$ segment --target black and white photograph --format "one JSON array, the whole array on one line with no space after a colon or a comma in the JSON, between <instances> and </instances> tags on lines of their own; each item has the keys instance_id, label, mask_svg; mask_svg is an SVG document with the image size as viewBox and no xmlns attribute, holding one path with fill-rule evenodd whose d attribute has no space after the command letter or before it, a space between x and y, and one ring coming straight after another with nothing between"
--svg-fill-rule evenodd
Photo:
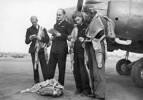
<instances>
[{"instance_id":1,"label":"black and white photograph","mask_svg":"<svg viewBox=\"0 0 143 100\"><path fill-rule=\"evenodd\" d=\"M0 100L143 100L143 28L143 0L0 0Z\"/></svg>"}]
</instances>

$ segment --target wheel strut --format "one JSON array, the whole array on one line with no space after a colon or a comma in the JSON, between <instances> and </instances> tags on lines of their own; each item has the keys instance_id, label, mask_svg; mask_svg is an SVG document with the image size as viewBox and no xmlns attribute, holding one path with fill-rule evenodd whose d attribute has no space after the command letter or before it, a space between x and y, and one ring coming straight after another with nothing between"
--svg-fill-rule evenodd
<instances>
[{"instance_id":1,"label":"wheel strut","mask_svg":"<svg viewBox=\"0 0 143 100\"><path fill-rule=\"evenodd\" d=\"M129 51L126 51L125 59L128 60L129 55Z\"/></svg>"}]
</instances>

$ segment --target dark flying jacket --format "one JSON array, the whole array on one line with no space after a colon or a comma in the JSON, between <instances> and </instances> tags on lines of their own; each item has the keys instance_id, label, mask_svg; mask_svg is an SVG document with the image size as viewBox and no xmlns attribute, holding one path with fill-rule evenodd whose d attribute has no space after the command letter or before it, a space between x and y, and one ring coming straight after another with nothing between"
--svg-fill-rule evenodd
<instances>
[{"instance_id":1,"label":"dark flying jacket","mask_svg":"<svg viewBox=\"0 0 143 100\"><path fill-rule=\"evenodd\" d=\"M74 51L75 53L79 53L83 51L84 50L82 46L82 43L79 39L79 37L81 37L85 39L86 37L86 33L87 25L85 23L81 25L77 25L78 31L77 40L75 42L74 47Z\"/></svg>"},{"instance_id":2,"label":"dark flying jacket","mask_svg":"<svg viewBox=\"0 0 143 100\"><path fill-rule=\"evenodd\" d=\"M67 37L71 32L73 28L73 26L71 24L64 20L64 21L59 24L57 23L54 25L54 29L58 31L60 34L61 32L61 36L59 37L55 37L52 41L52 43L51 52L58 53L67 53L68 51L67 41Z\"/></svg>"},{"instance_id":3,"label":"dark flying jacket","mask_svg":"<svg viewBox=\"0 0 143 100\"><path fill-rule=\"evenodd\" d=\"M35 43L36 43L36 39L33 39L32 41L29 38L30 36L35 34L37 35L38 33L39 26L38 26L38 29L35 27L34 26L31 26L30 28L28 28L26 33L26 39L25 39L25 42L26 44L30 44L29 53L35 53ZM45 28L44 28L43 32L44 31L44 34L45 36L41 40L40 42L42 42L47 44L49 43L49 37ZM39 50L39 52L44 52L44 49L43 48ZM31 43L31 44L30 43Z\"/></svg>"}]
</instances>

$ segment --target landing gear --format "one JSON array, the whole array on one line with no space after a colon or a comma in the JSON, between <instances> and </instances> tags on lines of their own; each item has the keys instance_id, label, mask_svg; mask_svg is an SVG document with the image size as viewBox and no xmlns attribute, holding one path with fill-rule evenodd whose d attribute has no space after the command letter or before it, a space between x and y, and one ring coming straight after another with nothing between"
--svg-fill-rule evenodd
<instances>
[{"instance_id":1,"label":"landing gear","mask_svg":"<svg viewBox=\"0 0 143 100\"><path fill-rule=\"evenodd\" d=\"M128 60L129 54L128 50L126 53L126 55L125 59L122 59L117 62L116 67L117 72L121 75L130 75L131 71L131 67L129 66L128 65L132 62Z\"/></svg>"},{"instance_id":2,"label":"landing gear","mask_svg":"<svg viewBox=\"0 0 143 100\"><path fill-rule=\"evenodd\" d=\"M132 67L131 74L132 79L136 86L141 87L143 88L143 58L142 58L137 61L135 63Z\"/></svg>"},{"instance_id":3,"label":"landing gear","mask_svg":"<svg viewBox=\"0 0 143 100\"><path fill-rule=\"evenodd\" d=\"M125 59L122 59L117 62L116 67L117 72L121 75L130 75L131 74L132 79L136 86L141 87L143 88L143 58L140 59L136 61L131 63L132 62L128 60L129 53L127 50Z\"/></svg>"}]
</instances>

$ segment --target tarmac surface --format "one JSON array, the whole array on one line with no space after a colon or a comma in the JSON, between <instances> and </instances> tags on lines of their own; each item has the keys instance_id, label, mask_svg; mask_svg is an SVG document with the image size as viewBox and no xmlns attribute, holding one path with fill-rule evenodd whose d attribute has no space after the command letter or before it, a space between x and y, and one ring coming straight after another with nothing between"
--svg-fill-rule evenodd
<instances>
[{"instance_id":1,"label":"tarmac surface","mask_svg":"<svg viewBox=\"0 0 143 100\"><path fill-rule=\"evenodd\" d=\"M33 73L31 59L29 58L0 58L0 100L97 100L86 97L84 97L80 95L76 95L74 94L75 88L75 84L71 68L70 67L70 63L68 58L67 63L66 74L65 85L65 89L63 97L55 98L44 96L40 96L36 94L26 93L23 94L17 93L21 90L32 87L33 83ZM143 88L137 88L133 83L130 77L128 76L122 76L118 75L115 69L115 66L116 62L121 58L113 55L110 55L107 60L106 65L106 80L107 78L106 84L107 82L106 88L107 86L106 95L106 100L143 100ZM41 74L41 81L43 81L43 78ZM57 73L55 78L57 78L58 72Z\"/></svg>"}]
</instances>

